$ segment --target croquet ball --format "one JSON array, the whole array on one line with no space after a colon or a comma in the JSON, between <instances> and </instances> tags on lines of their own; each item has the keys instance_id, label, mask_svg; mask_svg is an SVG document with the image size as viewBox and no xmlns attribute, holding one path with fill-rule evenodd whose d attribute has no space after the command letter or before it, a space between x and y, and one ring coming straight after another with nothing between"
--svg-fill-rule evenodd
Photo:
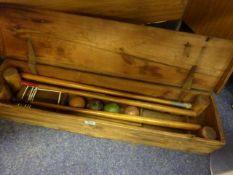
<instances>
[{"instance_id":1,"label":"croquet ball","mask_svg":"<svg viewBox=\"0 0 233 175\"><path fill-rule=\"evenodd\" d=\"M104 106L102 101L94 99L95 100L90 100L87 105L87 108L94 110L103 110L103 106Z\"/></svg>"},{"instance_id":2,"label":"croquet ball","mask_svg":"<svg viewBox=\"0 0 233 175\"><path fill-rule=\"evenodd\" d=\"M118 104L114 103L109 103L104 106L104 111L116 113L120 112L120 106Z\"/></svg>"},{"instance_id":3,"label":"croquet ball","mask_svg":"<svg viewBox=\"0 0 233 175\"><path fill-rule=\"evenodd\" d=\"M205 138L208 139L213 140L217 139L217 135L215 130L211 127L207 126L204 126L199 132L199 134L200 136Z\"/></svg>"},{"instance_id":4,"label":"croquet ball","mask_svg":"<svg viewBox=\"0 0 233 175\"><path fill-rule=\"evenodd\" d=\"M74 96L70 98L69 102L69 106L82 108L85 107L85 99L83 97L79 96Z\"/></svg>"},{"instance_id":5,"label":"croquet ball","mask_svg":"<svg viewBox=\"0 0 233 175\"><path fill-rule=\"evenodd\" d=\"M124 109L124 113L128 115L138 116L139 114L139 109L137 107L133 106L128 106Z\"/></svg>"}]
</instances>

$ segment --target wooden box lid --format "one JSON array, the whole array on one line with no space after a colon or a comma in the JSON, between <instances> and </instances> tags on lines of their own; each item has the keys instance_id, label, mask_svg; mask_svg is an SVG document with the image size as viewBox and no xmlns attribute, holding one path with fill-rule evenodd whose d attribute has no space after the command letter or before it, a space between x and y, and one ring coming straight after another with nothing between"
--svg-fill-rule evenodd
<instances>
[{"instance_id":1,"label":"wooden box lid","mask_svg":"<svg viewBox=\"0 0 233 175\"><path fill-rule=\"evenodd\" d=\"M189 78L191 83L189 88L202 91L213 91L218 92L224 85L232 71L233 41L222 39L174 31L119 22L95 18L68 14L58 12L44 11L26 8L12 8L1 5L0 14L0 54L13 59L28 61L28 40L30 39L35 50L36 60L37 64L42 64L81 70L83 71L127 79L131 79L154 84L158 84L182 88Z\"/></svg>"}]
</instances>

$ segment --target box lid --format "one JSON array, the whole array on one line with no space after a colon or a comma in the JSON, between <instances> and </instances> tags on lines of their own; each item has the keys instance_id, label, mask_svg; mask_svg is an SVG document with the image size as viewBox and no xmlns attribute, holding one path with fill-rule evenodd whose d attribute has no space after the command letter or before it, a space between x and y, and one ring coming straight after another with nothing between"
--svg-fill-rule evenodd
<instances>
[{"instance_id":1,"label":"box lid","mask_svg":"<svg viewBox=\"0 0 233 175\"><path fill-rule=\"evenodd\" d=\"M119 20L127 21L139 23L149 23L157 21L172 20L180 19L183 13L185 7L188 0L143 0L139 1L131 0L100 0L102 1L94 0L35 0L0 0L0 3L16 4L31 7L42 8L50 10L56 10L68 12L81 14L91 16L103 17L105 18Z\"/></svg>"},{"instance_id":2,"label":"box lid","mask_svg":"<svg viewBox=\"0 0 233 175\"><path fill-rule=\"evenodd\" d=\"M191 83L189 88L204 91L213 91L218 92L224 85L232 71L233 41L229 40L198 35L143 26L119 22L56 12L27 9L11 8L2 6L0 10L0 27L1 25L0 45L1 55L15 59L28 61L28 39L30 38L35 51L37 63L74 69L106 75L145 82L154 83L183 88L187 83L187 79Z\"/></svg>"}]
</instances>

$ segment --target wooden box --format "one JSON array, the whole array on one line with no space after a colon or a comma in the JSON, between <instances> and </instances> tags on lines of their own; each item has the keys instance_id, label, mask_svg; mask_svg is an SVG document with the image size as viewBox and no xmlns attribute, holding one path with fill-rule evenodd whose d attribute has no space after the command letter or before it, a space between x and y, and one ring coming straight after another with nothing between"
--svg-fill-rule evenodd
<instances>
[{"instance_id":1,"label":"wooden box","mask_svg":"<svg viewBox=\"0 0 233 175\"><path fill-rule=\"evenodd\" d=\"M170 100L178 100L191 103L198 94L209 96L210 102L202 116L195 118L165 114L167 119L196 123L213 127L217 134L217 140L209 140L197 136L196 132L192 132L175 129L145 125L138 125L128 122L123 122L90 116L70 114L32 108L28 109L7 103L0 103L0 117L4 119L29 124L70 131L96 137L125 141L133 143L149 145L201 154L208 154L222 147L225 142L218 112L211 94L213 92L219 92L231 73L232 67L233 41L222 39L143 26L101 19L55 12L38 10L26 8L16 8L0 6L0 55L5 58L0 70L1 75L7 67L17 67L21 72L32 73L39 75L117 90L127 92ZM147 111L147 116L156 115L154 111ZM1 77L1 82L5 81Z\"/></svg>"}]
</instances>

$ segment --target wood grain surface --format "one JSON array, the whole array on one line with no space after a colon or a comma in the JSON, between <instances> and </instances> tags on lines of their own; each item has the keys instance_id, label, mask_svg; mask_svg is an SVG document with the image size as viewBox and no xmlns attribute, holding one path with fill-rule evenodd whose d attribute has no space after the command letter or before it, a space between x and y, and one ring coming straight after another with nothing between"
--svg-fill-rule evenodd
<instances>
[{"instance_id":1,"label":"wood grain surface","mask_svg":"<svg viewBox=\"0 0 233 175\"><path fill-rule=\"evenodd\" d=\"M59 91L59 92L71 94L81 96L88 98L97 99L105 101L107 101L133 106L141 107L147 109L158 111L171 113L177 115L194 117L198 117L196 111L187 109L178 108L170 106L153 103L146 102L129 99L120 97L116 97L103 94L90 92L86 91L76 90L60 87L48 85L40 84L35 84L35 87L37 87L40 89L45 89Z\"/></svg>"},{"instance_id":2,"label":"wood grain surface","mask_svg":"<svg viewBox=\"0 0 233 175\"><path fill-rule=\"evenodd\" d=\"M56 10L87 15L91 16L95 16L113 19L133 22L138 23L147 23L164 20L169 20L180 19L183 13L187 0L165 0L167 1L159 0L142 0L144 1L136 0L76 0L48 0L50 1L42 0L32 0L34 1L28 0L0 0L0 3L16 4L25 6L41 8L52 10Z\"/></svg>"},{"instance_id":3,"label":"wood grain surface","mask_svg":"<svg viewBox=\"0 0 233 175\"><path fill-rule=\"evenodd\" d=\"M225 142L222 140L206 140L201 138L195 137L189 134L183 134L140 127L123 124L102 120L89 118L76 115L72 115L62 114L51 112L34 109L27 109L20 107L12 106L8 105L0 104L0 118L26 124L34 125L69 131L86 135L94 137L102 138L106 138L116 140L124 141L132 143L149 145L154 146L176 150L189 152L201 154L208 154L223 146Z\"/></svg>"},{"instance_id":4,"label":"wood grain surface","mask_svg":"<svg viewBox=\"0 0 233 175\"><path fill-rule=\"evenodd\" d=\"M188 4L185 10L185 12L183 18L186 23L197 33L202 34L209 36L220 37L222 38L233 39L233 29L232 31L233 25L233 1L231 0L189 0Z\"/></svg>"},{"instance_id":5,"label":"wood grain surface","mask_svg":"<svg viewBox=\"0 0 233 175\"><path fill-rule=\"evenodd\" d=\"M190 103L184 103L176 101L172 101L159 98L150 97L141 95L137 95L133 93L128 93L119 91L115 91L111 89L107 88L102 88L94 86L87 85L80 83L79 83L72 81L63 80L59 79L55 79L47 76L43 76L32 74L25 73L21 73L22 78L26 79L30 81L34 81L46 84L49 84L59 86L81 90L89 91L99 93L121 97L133 99L150 102L168 105L176 107L180 107L188 109L190 109L192 108L192 104Z\"/></svg>"},{"instance_id":6,"label":"wood grain surface","mask_svg":"<svg viewBox=\"0 0 233 175\"><path fill-rule=\"evenodd\" d=\"M148 83L132 80L107 76L80 71L51 66L38 64L37 69L39 75L46 76L59 79L82 83L90 85L94 85L99 87L103 87L112 89L119 90L123 92L129 92L137 94L145 95L153 97L157 97L165 99L170 99L174 100L178 99L181 89L177 87L173 87ZM4 68L12 66L18 68L21 72L31 73L27 63L25 62L12 59L7 59L4 63ZM201 94L209 96L210 94L207 92L195 90L189 90L186 94L183 100L188 102L192 102L196 95Z\"/></svg>"},{"instance_id":7,"label":"wood grain surface","mask_svg":"<svg viewBox=\"0 0 233 175\"><path fill-rule=\"evenodd\" d=\"M208 125L214 128L217 132L218 137L217 140L208 140L193 136L193 134L177 133L176 131L170 130L165 131L159 128L152 128L140 126L135 126L128 123L123 124L112 121L101 120L91 116L87 117L79 115L75 115L51 112L41 110L24 108L0 103L0 118L17 122L63 130L83 134L94 137L124 141L132 143L149 145L154 146L176 150L201 154L208 154L222 147L225 143L223 131L217 110L212 98L209 108L207 109L206 120L204 124ZM67 74L77 78L84 75L78 71L44 65L39 65L37 66L39 74L50 74L54 76L58 76L63 75L62 79L66 79ZM7 60L0 66L0 75L8 66L15 66L25 71L30 71L30 70L26 62L11 59ZM139 82L143 88L145 83ZM129 81L127 85L132 85ZM111 76L107 78L114 79ZM90 77L93 75L88 73ZM73 78L68 76L67 78Z\"/></svg>"},{"instance_id":8,"label":"wood grain surface","mask_svg":"<svg viewBox=\"0 0 233 175\"><path fill-rule=\"evenodd\" d=\"M28 9L15 9L3 7L0 12L0 23L2 27L2 37L0 45L4 48L4 55L21 60L27 60L27 44L26 40L30 35L36 55L39 63L63 67L118 77L174 86L181 87L189 71L194 64L198 66L197 70L194 75L192 88L210 91L213 90L232 60L233 41L190 34L142 26L80 16L54 12L41 11Z\"/></svg>"},{"instance_id":9,"label":"wood grain surface","mask_svg":"<svg viewBox=\"0 0 233 175\"><path fill-rule=\"evenodd\" d=\"M67 106L41 102L33 102L32 105L41 107L45 107L49 109L65 111L73 112L75 113L91 115L109 119L112 119L125 121L138 123L164 127L180 129L187 130L197 130L201 129L202 126L199 124L188 122L190 123L184 122L180 122L172 120L168 120L156 118L149 117L143 116L137 116L122 114L118 113L114 113L103 111L99 111L74 107Z\"/></svg>"}]
</instances>

